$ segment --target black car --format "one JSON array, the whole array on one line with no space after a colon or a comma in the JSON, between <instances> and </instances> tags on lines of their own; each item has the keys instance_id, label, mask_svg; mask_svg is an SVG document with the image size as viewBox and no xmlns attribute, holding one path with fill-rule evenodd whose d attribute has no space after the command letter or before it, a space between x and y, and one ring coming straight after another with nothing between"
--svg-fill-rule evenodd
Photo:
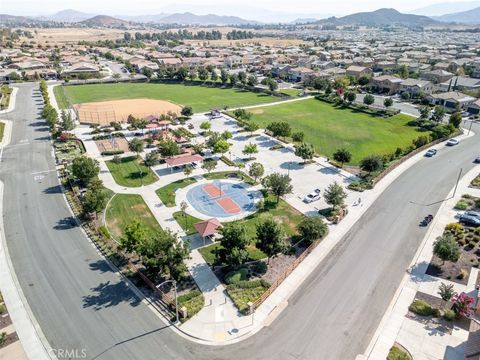
<instances>
[{"instance_id":1,"label":"black car","mask_svg":"<svg viewBox=\"0 0 480 360\"><path fill-rule=\"evenodd\" d=\"M480 218L463 214L463 215L460 216L459 220L462 224L470 226L476 226L474 227L480 226Z\"/></svg>"}]
</instances>

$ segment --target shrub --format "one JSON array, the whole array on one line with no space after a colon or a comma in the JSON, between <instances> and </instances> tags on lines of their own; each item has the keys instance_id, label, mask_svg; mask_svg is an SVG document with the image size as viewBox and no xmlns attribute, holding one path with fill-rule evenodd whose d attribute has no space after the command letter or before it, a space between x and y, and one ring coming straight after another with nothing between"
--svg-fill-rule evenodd
<instances>
[{"instance_id":1,"label":"shrub","mask_svg":"<svg viewBox=\"0 0 480 360\"><path fill-rule=\"evenodd\" d=\"M451 223L447 225L446 224L445 230L449 231L454 234L459 234L463 233L464 229L463 225L459 223Z\"/></svg>"},{"instance_id":2,"label":"shrub","mask_svg":"<svg viewBox=\"0 0 480 360\"><path fill-rule=\"evenodd\" d=\"M459 273L458 273L456 277L457 279L462 280L466 278L467 276L468 278L468 273L465 269L461 269Z\"/></svg>"},{"instance_id":3,"label":"shrub","mask_svg":"<svg viewBox=\"0 0 480 360\"><path fill-rule=\"evenodd\" d=\"M460 199L454 207L455 209L460 210L467 210L467 209L469 206L465 201L461 200Z\"/></svg>"},{"instance_id":4,"label":"shrub","mask_svg":"<svg viewBox=\"0 0 480 360\"><path fill-rule=\"evenodd\" d=\"M125 152L122 150L108 150L110 151L105 151L101 152L101 155L106 156L117 155L122 154Z\"/></svg>"},{"instance_id":5,"label":"shrub","mask_svg":"<svg viewBox=\"0 0 480 360\"><path fill-rule=\"evenodd\" d=\"M240 268L240 269L227 273L224 278L226 284L230 285L231 284L235 284L241 281L243 281L247 280L248 276L248 269L244 268Z\"/></svg>"},{"instance_id":6,"label":"shrub","mask_svg":"<svg viewBox=\"0 0 480 360\"><path fill-rule=\"evenodd\" d=\"M6 313L6 308L4 304L0 304L0 315L4 315L2 314Z\"/></svg>"},{"instance_id":7,"label":"shrub","mask_svg":"<svg viewBox=\"0 0 480 360\"><path fill-rule=\"evenodd\" d=\"M180 296L179 295L177 300L179 304L180 305L202 294L199 290L194 290Z\"/></svg>"},{"instance_id":8,"label":"shrub","mask_svg":"<svg viewBox=\"0 0 480 360\"><path fill-rule=\"evenodd\" d=\"M409 306L409 310L418 315L425 316L430 316L432 315L434 311L430 304L422 300L417 299Z\"/></svg>"},{"instance_id":9,"label":"shrub","mask_svg":"<svg viewBox=\"0 0 480 360\"><path fill-rule=\"evenodd\" d=\"M227 165L230 166L235 166L235 163L229 159L225 156L223 156L219 159L222 161Z\"/></svg>"},{"instance_id":10,"label":"shrub","mask_svg":"<svg viewBox=\"0 0 480 360\"><path fill-rule=\"evenodd\" d=\"M255 273L259 274L263 274L262 275L266 273L268 269L268 267L266 263L262 261L255 263L254 269L253 269Z\"/></svg>"},{"instance_id":11,"label":"shrub","mask_svg":"<svg viewBox=\"0 0 480 360\"><path fill-rule=\"evenodd\" d=\"M443 314L443 318L447 321L452 321L454 320L456 315L454 311L450 309L445 309Z\"/></svg>"},{"instance_id":12,"label":"shrub","mask_svg":"<svg viewBox=\"0 0 480 360\"><path fill-rule=\"evenodd\" d=\"M405 351L399 348L398 346L394 345L390 350L388 356L387 355L387 360L411 360L411 356Z\"/></svg>"}]
</instances>

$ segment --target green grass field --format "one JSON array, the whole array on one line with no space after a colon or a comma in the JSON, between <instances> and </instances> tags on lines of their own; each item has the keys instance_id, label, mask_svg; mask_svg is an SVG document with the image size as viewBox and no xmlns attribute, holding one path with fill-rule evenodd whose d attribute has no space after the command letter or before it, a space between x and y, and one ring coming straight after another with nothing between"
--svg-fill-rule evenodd
<instances>
[{"instance_id":1,"label":"green grass field","mask_svg":"<svg viewBox=\"0 0 480 360\"><path fill-rule=\"evenodd\" d=\"M158 179L154 172L150 168L140 164L141 159L138 159L135 156L122 158L120 163L116 163L112 161L107 161L106 164L118 185L129 187L138 187L151 184L157 181Z\"/></svg>"},{"instance_id":2,"label":"green grass field","mask_svg":"<svg viewBox=\"0 0 480 360\"><path fill-rule=\"evenodd\" d=\"M109 230L116 239L120 238L123 234L125 227L135 219L139 221L144 225L154 234L161 232L161 227L140 195L132 194L116 194L110 202L106 210L106 223Z\"/></svg>"},{"instance_id":3,"label":"green grass field","mask_svg":"<svg viewBox=\"0 0 480 360\"><path fill-rule=\"evenodd\" d=\"M58 103L61 108L67 107L67 96L72 104L111 100L144 98L160 100L167 100L180 105L187 106L191 106L195 112L206 112L212 108L235 107L260 104L259 105L280 100L280 98L260 93L259 94L251 92L228 88L225 89L195 85L148 83L125 83L121 84L95 84L59 87L54 88L55 95Z\"/></svg>"},{"instance_id":4,"label":"green grass field","mask_svg":"<svg viewBox=\"0 0 480 360\"><path fill-rule=\"evenodd\" d=\"M183 188L196 182L196 180L192 178L187 178L185 179L178 180L156 190L157 195L166 207L171 207L175 206L175 192L179 189Z\"/></svg>"},{"instance_id":5,"label":"green grass field","mask_svg":"<svg viewBox=\"0 0 480 360\"><path fill-rule=\"evenodd\" d=\"M0 123L0 143L3 139L5 127L5 123L1 122Z\"/></svg>"},{"instance_id":6,"label":"green grass field","mask_svg":"<svg viewBox=\"0 0 480 360\"><path fill-rule=\"evenodd\" d=\"M330 104L314 99L307 100L266 107L260 107L248 110L254 114L252 119L264 127L274 121L287 121L291 126L293 132L304 132L306 142L313 144L317 153L330 157L338 149L343 147L348 149L352 154L351 164L357 165L364 156L375 154L381 155L394 152L398 146L403 148L411 144L413 139L422 134L415 128L407 125L408 121L414 119L410 116L401 114L388 118L384 118L371 115L345 108L336 108Z\"/></svg>"}]
</instances>

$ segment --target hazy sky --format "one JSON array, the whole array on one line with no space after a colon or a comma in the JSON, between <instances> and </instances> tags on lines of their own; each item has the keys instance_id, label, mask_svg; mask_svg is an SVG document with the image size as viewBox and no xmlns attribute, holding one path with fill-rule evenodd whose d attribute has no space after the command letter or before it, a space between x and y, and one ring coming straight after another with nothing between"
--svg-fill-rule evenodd
<instances>
[{"instance_id":1,"label":"hazy sky","mask_svg":"<svg viewBox=\"0 0 480 360\"><path fill-rule=\"evenodd\" d=\"M348 14L353 12L374 10L383 7L393 7L400 11L407 11L437 3L456 2L460 0L343 0L339 1L323 0L212 0L179 0L175 1L169 0L165 1L159 0L78 0L0 0L0 13L6 13L20 15L50 14L63 9L72 9L96 14L101 13L110 15L129 14L133 15L140 14L148 14L164 12L190 11L198 14L202 14L215 12L219 14L232 15L255 18L259 11L263 9L274 12L302 14Z\"/></svg>"}]
</instances>

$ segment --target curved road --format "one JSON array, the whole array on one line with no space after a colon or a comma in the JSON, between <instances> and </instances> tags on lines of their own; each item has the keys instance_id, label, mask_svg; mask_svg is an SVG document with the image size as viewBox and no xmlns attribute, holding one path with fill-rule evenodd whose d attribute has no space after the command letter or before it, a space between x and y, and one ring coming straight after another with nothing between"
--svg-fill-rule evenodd
<instances>
[{"instance_id":1,"label":"curved road","mask_svg":"<svg viewBox=\"0 0 480 360\"><path fill-rule=\"evenodd\" d=\"M322 264L312 274L290 300L289 305L270 326L243 342L225 347L202 346L179 337L160 321L109 268L105 261L88 242L83 234L73 223L58 184L46 125L38 116L42 100L35 84L23 84L19 86L16 110L8 116L14 120L12 142L4 151L0 169L0 180L5 182L4 203L4 222L9 250L16 273L29 304L52 347L56 349L86 349L87 359L271 359L279 360L296 359L348 360L364 352L426 231L417 226L419 220L428 213L435 213L446 195L454 185L461 166L465 172L472 168L480 135L473 136L454 148L436 147L441 150L435 158L421 160L390 185Z\"/></svg>"}]
</instances>

